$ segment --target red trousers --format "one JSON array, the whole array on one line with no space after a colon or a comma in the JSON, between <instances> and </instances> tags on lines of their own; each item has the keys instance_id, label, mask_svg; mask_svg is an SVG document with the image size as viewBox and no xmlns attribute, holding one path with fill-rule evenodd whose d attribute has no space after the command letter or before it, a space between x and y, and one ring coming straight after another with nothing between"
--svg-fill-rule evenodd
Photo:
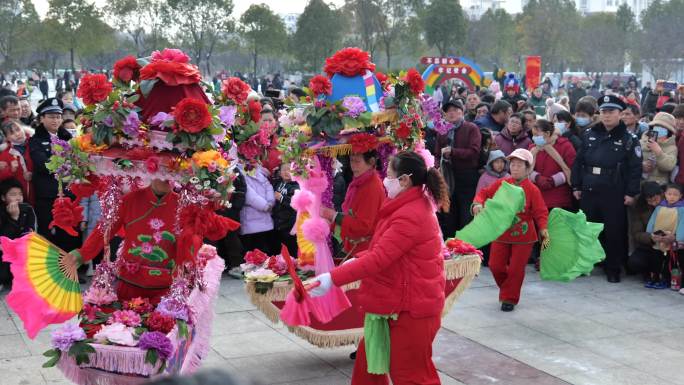
<instances>
[{"instance_id":1,"label":"red trousers","mask_svg":"<svg viewBox=\"0 0 684 385\"><path fill-rule=\"evenodd\" d=\"M493 242L490 249L489 267L500 290L499 301L515 304L519 303L521 288L523 283L525 272L525 267L531 254L534 245L533 243L521 244L511 244L507 243Z\"/></svg>"},{"instance_id":2,"label":"red trousers","mask_svg":"<svg viewBox=\"0 0 684 385\"><path fill-rule=\"evenodd\" d=\"M432 359L432 344L441 324L441 319L439 315L426 318L412 318L408 312L402 312L396 321L389 320L390 334L390 367L389 376L369 374L367 368L364 340L362 339L358 349L352 377L351 385L388 385L390 377L393 385L437 385L441 383Z\"/></svg>"}]
</instances>

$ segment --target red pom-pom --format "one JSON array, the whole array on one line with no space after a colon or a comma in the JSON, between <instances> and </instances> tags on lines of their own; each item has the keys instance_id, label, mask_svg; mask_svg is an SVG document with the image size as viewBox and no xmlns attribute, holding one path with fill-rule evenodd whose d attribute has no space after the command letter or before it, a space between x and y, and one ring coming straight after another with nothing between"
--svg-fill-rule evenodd
<instances>
[{"instance_id":1,"label":"red pom-pom","mask_svg":"<svg viewBox=\"0 0 684 385\"><path fill-rule=\"evenodd\" d=\"M381 72L376 72L375 75L378 80L381 84L381 85L385 85L384 84L388 79L387 75Z\"/></svg>"},{"instance_id":2,"label":"red pom-pom","mask_svg":"<svg viewBox=\"0 0 684 385\"><path fill-rule=\"evenodd\" d=\"M423 78L420 74L415 68L410 68L407 72L405 79L408 84L411 91L416 96L423 92L425 87Z\"/></svg>"},{"instance_id":3,"label":"red pom-pom","mask_svg":"<svg viewBox=\"0 0 684 385\"><path fill-rule=\"evenodd\" d=\"M102 74L86 74L80 81L77 92L77 96L82 99L86 105L93 105L106 100L113 88L112 83L108 81L106 75Z\"/></svg>"},{"instance_id":4,"label":"red pom-pom","mask_svg":"<svg viewBox=\"0 0 684 385\"><path fill-rule=\"evenodd\" d=\"M345 48L337 52L331 57L327 58L324 70L331 79L334 74L340 74L349 77L365 74L366 70L373 72L375 69L375 64L371 62L369 53L354 47Z\"/></svg>"},{"instance_id":5,"label":"red pom-pom","mask_svg":"<svg viewBox=\"0 0 684 385\"><path fill-rule=\"evenodd\" d=\"M327 95L332 95L332 85L329 79L322 75L316 75L311 79L309 83L309 87L316 96L324 94Z\"/></svg>"},{"instance_id":6,"label":"red pom-pom","mask_svg":"<svg viewBox=\"0 0 684 385\"><path fill-rule=\"evenodd\" d=\"M83 212L84 208L66 196L55 200L52 211L53 219L49 225L50 229L56 226L61 228L71 236L78 236L78 232L73 228L79 225L83 218Z\"/></svg>"},{"instance_id":7,"label":"red pom-pom","mask_svg":"<svg viewBox=\"0 0 684 385\"><path fill-rule=\"evenodd\" d=\"M376 136L366 133L356 134L349 140L348 144L351 144L352 148L352 152L356 154L361 154L377 149L379 142Z\"/></svg>"}]
</instances>

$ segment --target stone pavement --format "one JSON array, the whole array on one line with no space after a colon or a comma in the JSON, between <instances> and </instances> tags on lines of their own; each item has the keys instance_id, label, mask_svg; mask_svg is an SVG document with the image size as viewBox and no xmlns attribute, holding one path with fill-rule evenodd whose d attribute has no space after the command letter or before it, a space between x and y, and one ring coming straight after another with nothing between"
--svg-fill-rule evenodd
<instances>
[{"instance_id":1,"label":"stone pavement","mask_svg":"<svg viewBox=\"0 0 684 385\"><path fill-rule=\"evenodd\" d=\"M443 326L436 341L434 357L444 385L515 384L546 385L566 384L587 385L667 385L684 384L684 374L681 369L684 363L684 297L669 290L644 289L636 278L629 277L619 284L608 284L601 274L580 278L569 284L540 281L538 274L529 268L521 303L513 313L502 313L498 308L496 287L488 269L483 268L482 273L464 294L449 315L443 319ZM206 367L218 367L257 381L261 384L322 385L348 385L353 363L347 356L353 348L319 349L291 334L281 325L273 325L248 302L240 282L225 276L217 304L211 352L204 362ZM40 354L49 347L49 331L44 331L33 342L20 332L20 322L3 301L0 310L0 385L68 384L57 369L41 369L45 358Z\"/></svg>"}]
</instances>

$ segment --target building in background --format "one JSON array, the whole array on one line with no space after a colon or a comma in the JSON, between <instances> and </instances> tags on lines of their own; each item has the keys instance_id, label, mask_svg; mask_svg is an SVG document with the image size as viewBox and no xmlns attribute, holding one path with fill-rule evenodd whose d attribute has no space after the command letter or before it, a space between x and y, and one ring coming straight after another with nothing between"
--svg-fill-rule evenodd
<instances>
[{"instance_id":1,"label":"building in background","mask_svg":"<svg viewBox=\"0 0 684 385\"><path fill-rule=\"evenodd\" d=\"M503 9L510 14L516 14L520 13L529 0L462 0L460 3L463 9L471 19L478 19L489 9ZM616 12L620 5L627 4L638 17L654 0L574 0L578 11L584 14L603 12Z\"/></svg>"}]
</instances>

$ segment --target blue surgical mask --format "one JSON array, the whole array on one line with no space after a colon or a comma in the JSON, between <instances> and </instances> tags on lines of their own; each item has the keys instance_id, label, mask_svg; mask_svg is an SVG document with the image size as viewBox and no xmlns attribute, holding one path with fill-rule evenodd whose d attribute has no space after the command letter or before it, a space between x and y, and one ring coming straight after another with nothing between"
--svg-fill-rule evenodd
<instances>
[{"instance_id":1,"label":"blue surgical mask","mask_svg":"<svg viewBox=\"0 0 684 385\"><path fill-rule=\"evenodd\" d=\"M666 138L668 134L668 130L666 128L659 126L655 126L652 130L658 133L658 138Z\"/></svg>"},{"instance_id":2,"label":"blue surgical mask","mask_svg":"<svg viewBox=\"0 0 684 385\"><path fill-rule=\"evenodd\" d=\"M568 131L566 122L555 122L554 125L555 129L560 131L561 135Z\"/></svg>"},{"instance_id":3,"label":"blue surgical mask","mask_svg":"<svg viewBox=\"0 0 684 385\"><path fill-rule=\"evenodd\" d=\"M534 136L533 135L532 140L536 146L542 146L546 144L546 141L544 137L540 135L541 136Z\"/></svg>"},{"instance_id":4,"label":"blue surgical mask","mask_svg":"<svg viewBox=\"0 0 684 385\"><path fill-rule=\"evenodd\" d=\"M576 120L577 125L581 127L583 127L587 126L591 123L591 119L586 117L577 117Z\"/></svg>"}]
</instances>

